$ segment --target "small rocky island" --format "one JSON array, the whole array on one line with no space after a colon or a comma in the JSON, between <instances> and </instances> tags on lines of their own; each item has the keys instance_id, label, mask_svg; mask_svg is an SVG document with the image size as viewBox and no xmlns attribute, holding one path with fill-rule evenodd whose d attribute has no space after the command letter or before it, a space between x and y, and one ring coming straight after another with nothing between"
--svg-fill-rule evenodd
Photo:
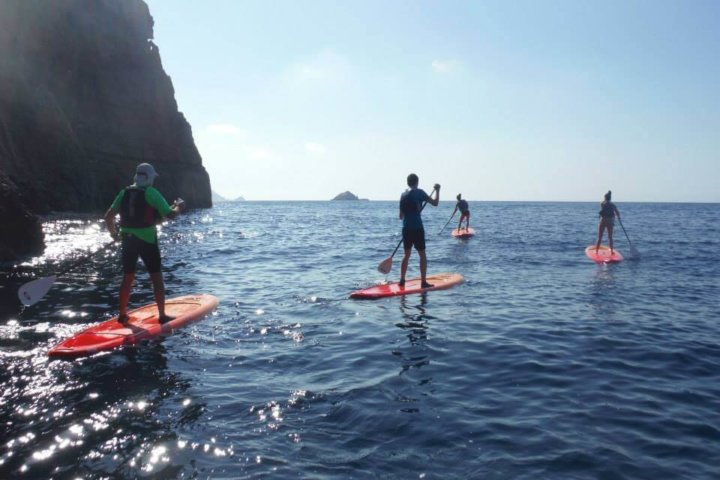
<instances>
[{"instance_id":1,"label":"small rocky island","mask_svg":"<svg viewBox=\"0 0 720 480\"><path fill-rule=\"evenodd\" d=\"M332 199L334 201L366 201L369 199L361 199L356 196L356 195L349 191L345 191L345 192L339 194Z\"/></svg>"}]
</instances>

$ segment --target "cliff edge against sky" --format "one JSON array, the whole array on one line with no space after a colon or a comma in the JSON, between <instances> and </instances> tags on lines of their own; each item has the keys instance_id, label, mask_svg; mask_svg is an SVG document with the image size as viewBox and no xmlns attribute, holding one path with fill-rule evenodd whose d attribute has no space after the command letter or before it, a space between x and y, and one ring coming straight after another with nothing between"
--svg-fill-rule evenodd
<instances>
[{"instance_id":1,"label":"cliff edge against sky","mask_svg":"<svg viewBox=\"0 0 720 480\"><path fill-rule=\"evenodd\" d=\"M14 231L5 233L25 240L7 243L5 234L0 235L0 260L9 260L19 255L37 252L43 240L37 223L27 216L52 211L103 212L121 188L131 183L135 166L142 162L152 163L160 174L155 184L169 201L181 196L190 208L211 207L210 182L193 139L190 126L178 109L171 80L164 72L157 46L153 42L153 20L143 0L3 0L0 4L0 173L0 223L4 228L12 224Z\"/></svg>"}]
</instances>

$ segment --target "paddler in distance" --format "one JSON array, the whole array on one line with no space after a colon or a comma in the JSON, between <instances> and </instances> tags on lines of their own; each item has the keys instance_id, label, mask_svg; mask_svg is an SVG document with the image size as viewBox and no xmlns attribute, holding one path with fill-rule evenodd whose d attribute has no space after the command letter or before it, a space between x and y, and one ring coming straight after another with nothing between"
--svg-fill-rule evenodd
<instances>
[{"instance_id":1,"label":"paddler in distance","mask_svg":"<svg viewBox=\"0 0 720 480\"><path fill-rule=\"evenodd\" d=\"M457 201L455 208L451 216L451 219L455 214L459 210L461 214L459 220L457 231L460 231L463 220L467 221L465 229L467 232L469 229L469 221L470 215L468 203L467 201L461 198L460 192L456 197Z\"/></svg>"},{"instance_id":2,"label":"paddler in distance","mask_svg":"<svg viewBox=\"0 0 720 480\"><path fill-rule=\"evenodd\" d=\"M420 178L412 172L407 178L408 189L401 196L399 207L400 211L399 217L403 222L402 234L403 238L404 256L402 260L399 286L404 288L406 274L413 245L417 251L420 258L421 288L429 288L434 286L426 282L427 268L425 234L421 216L421 212L425 202L429 203L434 206L438 206L440 187L439 183L434 185L435 198L434 199L423 190L418 188Z\"/></svg>"},{"instance_id":3,"label":"paddler in distance","mask_svg":"<svg viewBox=\"0 0 720 480\"><path fill-rule=\"evenodd\" d=\"M138 258L142 259L149 273L158 310L160 323L165 323L173 319L165 313L165 290L161 267L161 258L158 244L156 224L160 223L164 218L173 219L185 209L184 200L178 199L170 206L160 192L152 186L155 179L158 175L152 165L143 162L137 166L133 184L120 191L105 215L106 225L112 237L116 240L121 239L121 255L123 270L123 277L119 294L119 314L118 321L125 324L129 319L127 313L130 294L135 275ZM116 225L116 217L120 214L120 230Z\"/></svg>"},{"instance_id":4,"label":"paddler in distance","mask_svg":"<svg viewBox=\"0 0 720 480\"><path fill-rule=\"evenodd\" d=\"M620 220L620 212L611 200L612 192L609 190L604 196L604 200L600 205L601 208L599 212L600 219L598 227L598 234L595 251L598 252L602 239L604 230L607 230L608 236L608 240L611 253L614 253L613 244L613 232L615 215Z\"/></svg>"}]
</instances>

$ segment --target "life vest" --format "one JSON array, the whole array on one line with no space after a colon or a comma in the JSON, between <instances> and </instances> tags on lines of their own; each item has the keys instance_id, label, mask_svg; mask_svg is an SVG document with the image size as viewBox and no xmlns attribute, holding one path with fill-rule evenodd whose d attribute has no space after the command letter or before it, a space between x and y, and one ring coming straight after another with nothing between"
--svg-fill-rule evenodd
<instances>
[{"instance_id":1,"label":"life vest","mask_svg":"<svg viewBox=\"0 0 720 480\"><path fill-rule=\"evenodd\" d=\"M160 218L159 212L148 203L145 198L145 189L134 186L125 187L125 191L120 208L120 218L122 227L137 228L144 228L154 226Z\"/></svg>"},{"instance_id":2,"label":"life vest","mask_svg":"<svg viewBox=\"0 0 720 480\"><path fill-rule=\"evenodd\" d=\"M610 202L602 202L601 205L601 209L599 213L600 216L604 218L612 218L615 216L614 205Z\"/></svg>"}]
</instances>

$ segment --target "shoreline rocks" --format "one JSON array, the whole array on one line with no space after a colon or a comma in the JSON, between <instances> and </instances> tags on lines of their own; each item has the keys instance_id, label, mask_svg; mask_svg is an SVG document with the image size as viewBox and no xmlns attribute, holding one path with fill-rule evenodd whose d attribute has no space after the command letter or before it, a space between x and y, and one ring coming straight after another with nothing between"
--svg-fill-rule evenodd
<instances>
[{"instance_id":1,"label":"shoreline rocks","mask_svg":"<svg viewBox=\"0 0 720 480\"><path fill-rule=\"evenodd\" d=\"M0 170L0 226L0 262L11 261L26 255L43 252L44 247L42 225L40 219L29 211L22 201L22 197L16 185Z\"/></svg>"}]
</instances>

